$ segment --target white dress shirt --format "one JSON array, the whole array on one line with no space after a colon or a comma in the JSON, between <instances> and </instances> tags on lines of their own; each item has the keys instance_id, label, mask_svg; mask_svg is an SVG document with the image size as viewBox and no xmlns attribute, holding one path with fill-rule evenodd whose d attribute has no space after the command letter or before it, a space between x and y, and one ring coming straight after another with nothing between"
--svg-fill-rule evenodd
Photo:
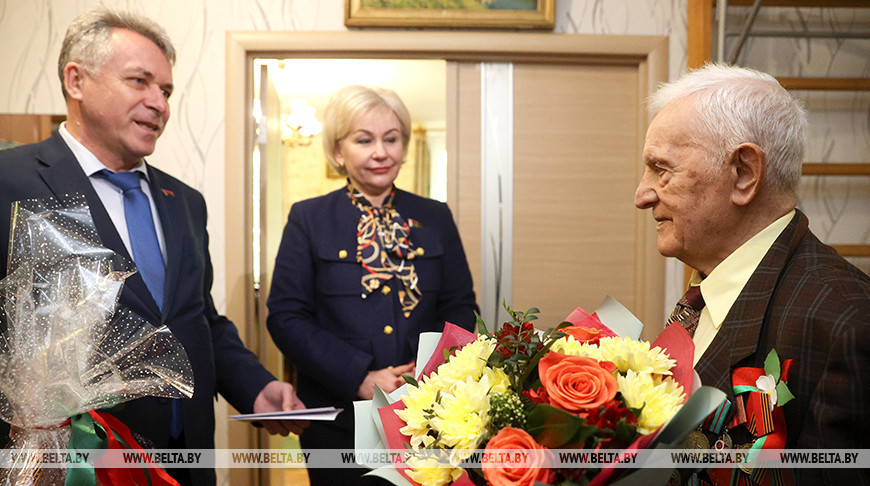
<instances>
[{"instance_id":1,"label":"white dress shirt","mask_svg":"<svg viewBox=\"0 0 870 486\"><path fill-rule=\"evenodd\" d=\"M741 291L773 244L794 216L796 211L792 211L778 219L746 242L713 269L711 273L702 280L700 273L695 269L690 279L690 286L700 285L705 304L701 312L698 325L693 340L695 345L694 364L698 362L718 332Z\"/></svg>"},{"instance_id":2,"label":"white dress shirt","mask_svg":"<svg viewBox=\"0 0 870 486\"><path fill-rule=\"evenodd\" d=\"M95 174L108 168L90 151L86 147L73 137L65 127L66 121L60 125L58 131L75 156L81 167L87 176L114 224L131 258L133 254L127 227L122 190L104 178ZM142 172L145 176L140 178L140 184L143 192L148 198L160 248L165 264L166 256L165 242L159 218L148 183L148 176L144 160L130 171Z\"/></svg>"}]
</instances>

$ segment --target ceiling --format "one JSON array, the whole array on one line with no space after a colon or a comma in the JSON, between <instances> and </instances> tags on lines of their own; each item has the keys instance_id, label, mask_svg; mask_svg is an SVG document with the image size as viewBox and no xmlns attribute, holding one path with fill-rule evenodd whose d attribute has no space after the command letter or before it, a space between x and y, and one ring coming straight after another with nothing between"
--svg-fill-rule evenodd
<instances>
[{"instance_id":1,"label":"ceiling","mask_svg":"<svg viewBox=\"0 0 870 486\"><path fill-rule=\"evenodd\" d=\"M344 59L255 59L255 77L259 79L260 65L268 65L270 73L275 82L283 107L289 106L289 100L301 98L316 109L315 116L319 118L331 94L347 84L357 84L385 87L396 91L410 111L413 122L420 124L429 129L441 129L445 128L446 78L446 62L441 60L390 60ZM256 79L255 86L259 87L260 80Z\"/></svg>"}]
</instances>

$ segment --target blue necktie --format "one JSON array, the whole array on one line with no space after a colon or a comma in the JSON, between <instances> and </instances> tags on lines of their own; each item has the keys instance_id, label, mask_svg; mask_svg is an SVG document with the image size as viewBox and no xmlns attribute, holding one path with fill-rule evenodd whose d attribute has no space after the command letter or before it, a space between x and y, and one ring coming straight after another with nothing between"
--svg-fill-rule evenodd
<instances>
[{"instance_id":1,"label":"blue necktie","mask_svg":"<svg viewBox=\"0 0 870 486\"><path fill-rule=\"evenodd\" d=\"M137 268L159 308L163 307L163 292L165 277L165 267L154 224L149 201L141 189L140 182L140 172L136 171L115 173L108 170L101 170L100 175L123 191L125 216L134 262ZM183 419L181 401L177 399L172 402L173 415L171 420L170 431L172 437L177 439L181 435Z\"/></svg>"},{"instance_id":2,"label":"blue necktie","mask_svg":"<svg viewBox=\"0 0 870 486\"><path fill-rule=\"evenodd\" d=\"M165 267L156 232L148 198L142 191L139 178L141 173L137 171L114 173L108 170L103 170L99 173L111 183L123 191L124 206L126 222L135 265L158 306L162 311L163 301L163 292L165 277Z\"/></svg>"}]
</instances>

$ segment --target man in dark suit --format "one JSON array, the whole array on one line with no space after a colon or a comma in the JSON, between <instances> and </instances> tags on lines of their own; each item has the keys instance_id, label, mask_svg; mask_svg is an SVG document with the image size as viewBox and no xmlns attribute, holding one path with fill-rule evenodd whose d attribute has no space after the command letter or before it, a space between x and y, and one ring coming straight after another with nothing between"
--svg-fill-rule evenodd
<instances>
[{"instance_id":1,"label":"man in dark suit","mask_svg":"<svg viewBox=\"0 0 870 486\"><path fill-rule=\"evenodd\" d=\"M206 229L206 204L200 193L167 174L145 163L169 117L169 97L173 90L171 67L176 53L165 31L148 19L100 8L79 16L66 32L58 67L68 111L67 121L46 141L0 152L0 232L8 234L10 223L9 209L13 201L34 198L65 198L77 194L85 196L103 245L132 261L138 259L136 245L140 242L127 231L142 223L130 221L122 191L109 180L112 176L138 171L137 183L148 200L160 249L156 261L163 257L161 286L143 279L143 261L136 262L141 271L127 279L119 303L155 325L167 325L186 350L194 373L194 397L180 401L149 397L126 403L115 415L151 447L207 449L214 448L214 397L219 392L240 412L264 412L304 408L290 384L277 381L242 344L234 324L217 313L210 294L213 276ZM184 484L215 484L214 469L167 470ZM264 425L270 433L300 432L302 423L270 421ZM8 237L0 238L0 253L8 255ZM6 276L6 257L0 259L0 276Z\"/></svg>"},{"instance_id":2,"label":"man in dark suit","mask_svg":"<svg viewBox=\"0 0 870 486\"><path fill-rule=\"evenodd\" d=\"M634 199L639 209L650 209L657 222L658 252L678 259L695 269L689 286L699 286L703 300L695 334L695 367L703 384L720 388L734 401L731 372L738 367L762 367L772 349L783 359L795 360L787 385L796 398L784 406L787 435L786 448L867 448L870 424L866 410L870 404L870 346L865 339L870 331L870 279L810 233L806 216L795 208L807 129L806 112L774 78L754 70L711 64L659 89L651 100L651 111L657 113L647 132L643 156L646 167ZM796 469L796 476L804 484L855 484L868 479L865 472L857 469Z\"/></svg>"}]
</instances>

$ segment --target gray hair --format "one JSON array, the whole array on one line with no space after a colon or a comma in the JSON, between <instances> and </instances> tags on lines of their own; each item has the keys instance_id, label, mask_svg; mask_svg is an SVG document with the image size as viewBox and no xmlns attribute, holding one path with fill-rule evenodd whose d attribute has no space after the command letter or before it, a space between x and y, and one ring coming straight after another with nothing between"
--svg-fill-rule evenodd
<instances>
[{"instance_id":1,"label":"gray hair","mask_svg":"<svg viewBox=\"0 0 870 486\"><path fill-rule=\"evenodd\" d=\"M800 177L807 136L807 114L801 104L770 75L752 69L721 64L708 64L701 68L690 72L674 82L664 84L649 98L649 108L654 115L671 102L692 98L696 114L697 136L694 142L707 149L714 163L721 166L732 151L742 143L753 143L764 149L767 165L765 177L770 187L783 193L796 193Z\"/></svg>"},{"instance_id":2,"label":"gray hair","mask_svg":"<svg viewBox=\"0 0 870 486\"><path fill-rule=\"evenodd\" d=\"M154 42L163 53L170 64L174 64L176 56L175 48L165 30L150 19L127 12L113 10L100 6L84 13L75 18L66 31L58 61L58 73L61 83L64 99L68 97L64 84L64 68L70 62L79 62L88 74L98 73L114 54L110 40L111 30L115 28L129 30L145 37Z\"/></svg>"},{"instance_id":3,"label":"gray hair","mask_svg":"<svg viewBox=\"0 0 870 486\"><path fill-rule=\"evenodd\" d=\"M401 134L403 142L403 156L407 154L411 133L411 119L409 111L397 94L390 89L357 85L349 85L339 90L332 95L324 111L322 139L324 154L328 162L339 174L346 175L346 169L335 160L334 151L338 143L348 134L357 118L380 108L387 108L396 114L401 126Z\"/></svg>"}]
</instances>

